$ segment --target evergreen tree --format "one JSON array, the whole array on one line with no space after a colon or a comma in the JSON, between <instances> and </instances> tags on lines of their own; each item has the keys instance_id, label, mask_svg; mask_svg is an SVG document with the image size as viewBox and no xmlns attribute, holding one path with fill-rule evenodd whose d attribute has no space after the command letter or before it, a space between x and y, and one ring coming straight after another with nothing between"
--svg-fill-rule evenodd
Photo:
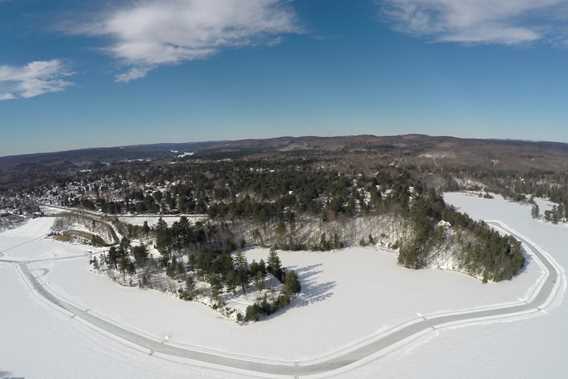
<instances>
[{"instance_id":1,"label":"evergreen tree","mask_svg":"<svg viewBox=\"0 0 568 379\"><path fill-rule=\"evenodd\" d=\"M143 245L136 246L132 248L132 252L134 256L135 260L139 267L143 267L146 263L146 260L148 256L148 253L145 245L141 244Z\"/></svg>"},{"instance_id":2,"label":"evergreen tree","mask_svg":"<svg viewBox=\"0 0 568 379\"><path fill-rule=\"evenodd\" d=\"M125 273L129 268L130 261L126 255L122 255L119 260L119 265L118 263L119 268L122 273Z\"/></svg>"},{"instance_id":3,"label":"evergreen tree","mask_svg":"<svg viewBox=\"0 0 568 379\"><path fill-rule=\"evenodd\" d=\"M128 261L127 268L127 272L131 275L137 274L136 273L136 269L133 263L129 260Z\"/></svg>"},{"instance_id":4,"label":"evergreen tree","mask_svg":"<svg viewBox=\"0 0 568 379\"><path fill-rule=\"evenodd\" d=\"M237 277L235 271L230 271L227 275L226 283L227 287L227 291L236 294L236 288L238 284Z\"/></svg>"},{"instance_id":5,"label":"evergreen tree","mask_svg":"<svg viewBox=\"0 0 568 379\"><path fill-rule=\"evenodd\" d=\"M267 268L265 263L263 259L261 259L258 264L258 268L261 273L262 273L264 279L265 275L266 277L267 272Z\"/></svg>"},{"instance_id":6,"label":"evergreen tree","mask_svg":"<svg viewBox=\"0 0 568 379\"><path fill-rule=\"evenodd\" d=\"M97 257L93 257L92 263L93 267L95 270L99 270L99 259L98 261Z\"/></svg>"},{"instance_id":7,"label":"evergreen tree","mask_svg":"<svg viewBox=\"0 0 568 379\"><path fill-rule=\"evenodd\" d=\"M540 217L540 209L538 205L539 204L534 203L532 206L531 213L532 218L535 219L539 219Z\"/></svg>"},{"instance_id":8,"label":"evergreen tree","mask_svg":"<svg viewBox=\"0 0 568 379\"><path fill-rule=\"evenodd\" d=\"M257 304L249 305L246 309L245 321L257 321L260 319L260 315L259 308Z\"/></svg>"},{"instance_id":9,"label":"evergreen tree","mask_svg":"<svg viewBox=\"0 0 568 379\"><path fill-rule=\"evenodd\" d=\"M144 221L143 225L142 230L146 238L147 236L148 238L148 236L150 232L150 228L147 221Z\"/></svg>"},{"instance_id":10,"label":"evergreen tree","mask_svg":"<svg viewBox=\"0 0 568 379\"><path fill-rule=\"evenodd\" d=\"M215 301L219 301L219 298L220 292L222 288L222 284L220 279L218 275L211 275L209 279L209 281L211 288L211 299Z\"/></svg>"},{"instance_id":11,"label":"evergreen tree","mask_svg":"<svg viewBox=\"0 0 568 379\"><path fill-rule=\"evenodd\" d=\"M166 273L169 277L174 278L175 278L177 271L177 257L175 256L173 256L171 260L167 266Z\"/></svg>"},{"instance_id":12,"label":"evergreen tree","mask_svg":"<svg viewBox=\"0 0 568 379\"><path fill-rule=\"evenodd\" d=\"M249 270L248 263L246 259L241 252L238 252L234 259L234 264L237 275L238 281L242 289L243 293L247 294L247 290L249 279Z\"/></svg>"},{"instance_id":13,"label":"evergreen tree","mask_svg":"<svg viewBox=\"0 0 568 379\"><path fill-rule=\"evenodd\" d=\"M156 247L162 254L167 255L169 252L171 241L169 230L166 222L160 217L156 226Z\"/></svg>"},{"instance_id":14,"label":"evergreen tree","mask_svg":"<svg viewBox=\"0 0 568 379\"><path fill-rule=\"evenodd\" d=\"M288 294L292 294L299 293L301 290L301 285L297 275L295 271L290 271L286 273L285 281L284 286L285 284L285 290Z\"/></svg>"},{"instance_id":15,"label":"evergreen tree","mask_svg":"<svg viewBox=\"0 0 568 379\"><path fill-rule=\"evenodd\" d=\"M259 271L256 273L255 280L255 286L257 291L260 292L265 289L264 282L264 277L261 271Z\"/></svg>"},{"instance_id":16,"label":"evergreen tree","mask_svg":"<svg viewBox=\"0 0 568 379\"><path fill-rule=\"evenodd\" d=\"M187 275L185 282L185 289L182 294L182 298L186 300L192 300L195 296L195 290L196 290L194 277L191 275Z\"/></svg>"},{"instance_id":17,"label":"evergreen tree","mask_svg":"<svg viewBox=\"0 0 568 379\"><path fill-rule=\"evenodd\" d=\"M282 267L280 259L275 249L272 248L269 253L268 261L267 266L267 271L271 273L273 275L280 280L282 280Z\"/></svg>"},{"instance_id":18,"label":"evergreen tree","mask_svg":"<svg viewBox=\"0 0 568 379\"><path fill-rule=\"evenodd\" d=\"M119 247L123 253L127 252L130 246L130 241L128 238L124 237L123 237L120 242L120 245Z\"/></svg>"},{"instance_id":19,"label":"evergreen tree","mask_svg":"<svg viewBox=\"0 0 568 379\"><path fill-rule=\"evenodd\" d=\"M117 250L113 245L109 250L108 257L109 261L109 265L113 266L116 270L118 267L118 261L119 255Z\"/></svg>"}]
</instances>

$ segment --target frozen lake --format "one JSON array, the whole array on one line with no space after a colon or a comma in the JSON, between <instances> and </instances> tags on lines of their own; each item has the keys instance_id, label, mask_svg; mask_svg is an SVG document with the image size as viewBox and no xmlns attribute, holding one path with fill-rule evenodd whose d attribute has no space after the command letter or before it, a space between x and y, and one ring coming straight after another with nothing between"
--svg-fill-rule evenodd
<instances>
[{"instance_id":1,"label":"frozen lake","mask_svg":"<svg viewBox=\"0 0 568 379\"><path fill-rule=\"evenodd\" d=\"M326 354L421 314L515 301L525 295L540 275L540 268L534 264L513 281L486 285L462 274L435 270L410 271L398 266L394 254L370 248L354 248L340 251L323 253L301 252L281 252L283 264L299 272L305 290L293 307L269 320L246 326L240 326L222 318L205 306L185 302L157 292L121 287L104 277L88 272L87 258L54 263L36 263L31 266L52 291L80 306L132 330L181 345L197 346L211 350L272 359L304 359ZM95 362L109 354L89 344L102 341L117 350L112 355L122 356L123 345L92 330L41 302L30 292L13 267L0 263L2 298L9 305L8 320L0 325L1 335L18 342L0 352L3 358L1 370L28 377L65 377L67 369L52 362L62 362L61 357L77 353L72 365L79 369L83 359ZM489 367L506 369L511 362L506 350L526 348L514 334L530 325L546 324L566 310L560 308L545 317L508 324L485 325L443 332L429 343L407 348L379 361L369 364L349 373L345 377L375 377L380 372L382 377L455 377L491 375L474 375L470 355L485 357ZM499 219L545 248L562 263L561 245L552 238L566 238L566 227L548 225L530 219L530 208L499 199L487 200L460 194L447 194L447 200L478 218ZM85 248L38 238L49 227L39 218L21 228L0 234L0 245L5 249L15 244L19 246L5 252L6 258L28 258L83 254ZM157 358L140 359L140 353L127 349L136 363L131 372L125 371L120 377L143 377L136 372L135 365L163 371L161 377L177 377L177 365L170 365ZM32 367L26 366L25 361L31 355L28 345L32 341L18 336L20 330L30 331L29 339L37 336L50 354ZM62 343L41 328L29 329L29 325L43 325L47 319L54 325L47 329L55 334L59 329L71 341ZM73 339L79 339L91 352L82 354L80 349L68 354L68 350L75 349ZM263 248L247 252L248 259L259 259L268 253ZM196 375L216 376L219 372L205 371L194 367L190 371ZM534 335L558 330L554 325L543 329L534 325ZM109 367L102 367L91 377L103 377ZM122 371L121 360L110 360ZM510 331L512 338L503 340L505 331ZM568 330L561 328L563 338L568 337ZM548 364L550 376L556 372ZM565 346L557 343L557 351Z\"/></svg>"}]
</instances>

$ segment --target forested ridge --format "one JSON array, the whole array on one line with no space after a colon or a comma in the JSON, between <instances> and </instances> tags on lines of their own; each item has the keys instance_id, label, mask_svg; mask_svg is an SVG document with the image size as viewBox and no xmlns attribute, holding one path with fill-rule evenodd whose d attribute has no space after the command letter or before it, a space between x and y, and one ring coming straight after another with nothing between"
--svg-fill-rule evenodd
<instances>
[{"instance_id":1,"label":"forested ridge","mask_svg":"<svg viewBox=\"0 0 568 379\"><path fill-rule=\"evenodd\" d=\"M485 280L509 279L520 271L525 262L522 252L510 239L493 234L487 225L475 223L446 205L440 195L440 190L451 188L450 180L443 186L432 185L430 177L436 170L398 161L384 160L368 161L366 153L354 153L347 159L339 159L336 154L319 153L295 154L284 153L254 158L244 152L240 158L206 159L190 158L168 163L147 161L123 162L82 171L79 175L53 178L53 182L31 188L25 198L38 198L42 201L101 212L114 216L124 214L206 214L212 227L221 228L232 235L219 248L233 251L242 246L260 245L287 250L330 250L357 245L378 245L399 251L399 262L406 267L418 269L430 266L441 248L459 251L460 270ZM447 222L450 229L464 237L456 238L439 225ZM183 247L185 242L173 237L172 247ZM445 178L450 174L439 172L438 177Z\"/></svg>"},{"instance_id":2,"label":"forested ridge","mask_svg":"<svg viewBox=\"0 0 568 379\"><path fill-rule=\"evenodd\" d=\"M452 230L468 234L466 239L452 239L452 244L459 244L459 260L463 265L462 270L485 280L497 281L510 279L522 269L525 261L520 247L513 239L501 236L483 223L476 222L446 205L438 192L424 184L415 171L403 167L379 166L372 172L343 171L323 160L294 160L277 162L264 161L211 162L163 167L151 167L133 172L112 171L112 175L98 174L100 180L86 179L90 183L106 183L107 189L100 186L93 191L97 196L93 199L82 197L67 199L66 205L115 212L125 209L132 212L173 213L207 213L210 218L207 234L202 227L175 224L170 228L156 230L157 245L160 251L193 249L192 259L208 259L220 251L229 253L253 244L288 250L330 250L357 245L379 244L382 239L390 242L384 246L399 250L399 263L409 268L420 269L430 265L433 255L449 238L441 223L446 223ZM374 221L376 225L365 229L368 233L347 235L341 231L341 225L347 225L357 219ZM122 200L109 202L103 196L115 183L154 183L153 187L130 185L121 191ZM389 239L384 229L385 222L400 224L400 237ZM204 236L212 233L223 238L208 239Z\"/></svg>"}]
</instances>

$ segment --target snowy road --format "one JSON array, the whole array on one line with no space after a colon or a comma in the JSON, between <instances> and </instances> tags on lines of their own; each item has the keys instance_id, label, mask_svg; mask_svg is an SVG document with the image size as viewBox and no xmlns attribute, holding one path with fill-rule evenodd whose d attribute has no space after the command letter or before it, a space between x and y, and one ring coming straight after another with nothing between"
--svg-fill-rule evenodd
<instances>
[{"instance_id":1,"label":"snowy road","mask_svg":"<svg viewBox=\"0 0 568 379\"><path fill-rule=\"evenodd\" d=\"M146 349L149 353L181 358L210 365L222 366L226 369L235 369L262 374L290 376L302 376L328 373L335 370L346 369L360 362L376 358L383 353L421 334L450 324L454 325L479 320L508 318L514 315L536 313L541 312L556 294L562 274L554 263L535 246L515 233L511 233L522 242L529 253L545 267L547 275L535 294L530 300L511 306L435 316L426 316L353 347L348 351L339 352L322 359L302 362L272 363L266 360L254 360L246 358L239 358L173 346L161 341L154 340L123 328L76 306L56 296L46 289L30 271L26 261L15 262L0 259L0 262L15 263L36 293L52 304L63 309L86 322L114 336ZM492 223L496 228L501 226L496 223Z\"/></svg>"}]
</instances>

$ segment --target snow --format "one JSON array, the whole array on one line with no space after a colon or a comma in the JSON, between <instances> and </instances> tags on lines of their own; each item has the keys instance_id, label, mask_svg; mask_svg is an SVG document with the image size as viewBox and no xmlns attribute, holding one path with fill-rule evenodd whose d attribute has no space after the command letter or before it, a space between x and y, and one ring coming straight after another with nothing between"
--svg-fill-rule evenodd
<instances>
[{"instance_id":1,"label":"snow","mask_svg":"<svg viewBox=\"0 0 568 379\"><path fill-rule=\"evenodd\" d=\"M144 379L163 378L168 379L187 378L190 369L192 378L239 378L235 375L206 369L149 356L147 352L141 351L93 330L78 319L71 319L69 315L56 310L42 301L31 291L18 273L15 266L0 263L0 295L2 302L0 329L0 377L24 377L28 379L65 379L79 378L92 379L115 378L137 378Z\"/></svg>"},{"instance_id":2,"label":"snow","mask_svg":"<svg viewBox=\"0 0 568 379\"><path fill-rule=\"evenodd\" d=\"M272 275L268 273L263 282L264 290L260 291L254 290L252 286L249 291L245 294L239 291L236 295L230 293L226 293L223 295L223 299L225 306L235 311L233 318L235 321L237 312L244 316L246 313L246 308L262 300L266 296L267 296L268 301L274 301L282 293L283 285Z\"/></svg>"},{"instance_id":3,"label":"snow","mask_svg":"<svg viewBox=\"0 0 568 379\"><path fill-rule=\"evenodd\" d=\"M473 326L431 333L417 343L385 358L377 360L351 372L336 377L338 378L376 378L379 371L382 378L497 378L565 378L568 368L565 352L568 346L568 304L566 301L543 316L522 321ZM531 219L531 206L507 201L498 196L493 199L484 199L461 193L450 193L445 195L446 202L456 206L476 219L498 219L536 243L548 252L564 267L568 267L568 236L565 225L555 225Z\"/></svg>"},{"instance_id":4,"label":"snow","mask_svg":"<svg viewBox=\"0 0 568 379\"><path fill-rule=\"evenodd\" d=\"M546 199L535 197L534 199L536 204L539 206L541 214L541 216L545 214L543 213L546 211L552 210L552 209L556 204Z\"/></svg>"},{"instance_id":5,"label":"snow","mask_svg":"<svg viewBox=\"0 0 568 379\"><path fill-rule=\"evenodd\" d=\"M119 220L124 223L139 226L143 226L146 221L150 227L156 226L161 217L168 225L168 226L172 226L176 222L178 222L181 216L169 216L149 215L144 216L137 216L119 217ZM207 220L207 215L186 215L190 223L194 223L199 221L203 221Z\"/></svg>"},{"instance_id":6,"label":"snow","mask_svg":"<svg viewBox=\"0 0 568 379\"><path fill-rule=\"evenodd\" d=\"M85 254L85 247L56 241L46 238L49 233L56 218L38 218L27 221L23 226L0 233L0 257L6 259L20 260L39 259L80 255Z\"/></svg>"},{"instance_id":7,"label":"snow","mask_svg":"<svg viewBox=\"0 0 568 379\"><path fill-rule=\"evenodd\" d=\"M131 329L138 330L160 339L167 335L173 344L202 346L215 350L271 359L295 360L313 358L326 354L385 329L417 317L417 313L423 314L445 310L457 310L477 306L510 302L524 296L541 274L539 268L533 265L515 281L484 285L479 281L458 273L435 270L412 271L397 266L395 254L371 248L354 248L333 252L279 252L285 266L298 272L304 290L292 307L266 321L242 326L221 317L209 308L199 304L184 301L155 291L121 287L104 276L89 273L87 259L48 264L44 263L33 265L37 267L47 267L51 270L44 278L53 291L76 304L94 310L100 315ZM245 254L249 260L267 259L267 249L254 249Z\"/></svg>"},{"instance_id":8,"label":"snow","mask_svg":"<svg viewBox=\"0 0 568 379\"><path fill-rule=\"evenodd\" d=\"M208 307L150 290L122 287L105 277L90 272L87 257L67 261L33 263L31 267L51 291L98 315L129 329L178 345L274 360L290 360L314 358L329 353L420 315L514 301L525 296L541 275L540 268L532 261L525 271L512 281L484 285L479 281L458 273L435 270L411 271L398 266L394 254L369 247L329 252L279 252L284 265L298 272L304 290L292 307L264 321L242 326L222 317ZM3 309L0 336L11 344L0 344L1 370L10 371L14 376L37 377L165 377L229 377L228 373L177 365L136 351L91 329L39 300L19 277L14 266L0 264L0 287L11 291L2 291ZM412 345L336 377L376 378L378 374L384 378L551 377L563 378L568 365L564 358L568 336L568 305L562 304L543 317L510 323L502 323L433 332ZM530 218L530 206L511 203L497 197L491 200L460 194L447 194L447 200L477 218L501 220L548 251L565 267L568 263L568 256L564 250L568 243L565 226L557 226ZM35 257L55 251L59 254L76 255L89 248L41 239L6 252L6 257ZM35 219L19 228L0 234L0 250L42 236L50 227L49 219ZM245 253L249 260L267 259L267 249L254 249ZM38 357L32 366L29 362L29 356Z\"/></svg>"},{"instance_id":9,"label":"snow","mask_svg":"<svg viewBox=\"0 0 568 379\"><path fill-rule=\"evenodd\" d=\"M40 208L42 212L46 215L52 216L55 215L59 214L64 213L64 210L60 208L56 207L46 206L41 206Z\"/></svg>"}]
</instances>

